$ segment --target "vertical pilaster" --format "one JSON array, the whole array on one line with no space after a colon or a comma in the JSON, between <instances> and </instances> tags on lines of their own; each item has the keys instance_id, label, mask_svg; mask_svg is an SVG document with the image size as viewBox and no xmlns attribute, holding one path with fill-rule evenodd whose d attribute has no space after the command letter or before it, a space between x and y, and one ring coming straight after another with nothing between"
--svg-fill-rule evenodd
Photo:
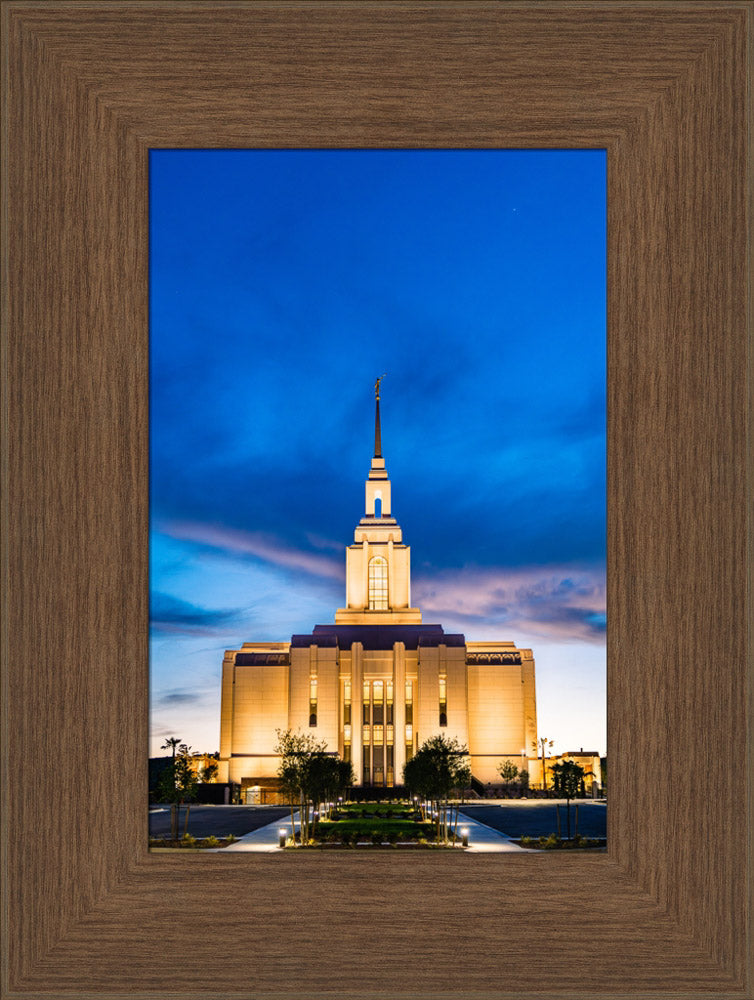
<instances>
[{"instance_id":1,"label":"vertical pilaster","mask_svg":"<svg viewBox=\"0 0 754 1000\"><path fill-rule=\"evenodd\" d=\"M363 775L362 746L362 696L363 674L363 644L359 642L353 642L351 648L352 700L351 716L352 720L352 763L356 784L361 786Z\"/></svg>"},{"instance_id":2,"label":"vertical pilaster","mask_svg":"<svg viewBox=\"0 0 754 1000\"><path fill-rule=\"evenodd\" d=\"M393 541L391 536L388 542L388 607L392 610L396 608L399 602L396 600L395 587L394 561L393 558Z\"/></svg>"},{"instance_id":3,"label":"vertical pilaster","mask_svg":"<svg viewBox=\"0 0 754 1000\"><path fill-rule=\"evenodd\" d=\"M396 785L403 783L403 768L406 762L405 751L405 690L406 668L405 646L404 642L395 642L393 648L393 666L394 744L394 781Z\"/></svg>"}]
</instances>

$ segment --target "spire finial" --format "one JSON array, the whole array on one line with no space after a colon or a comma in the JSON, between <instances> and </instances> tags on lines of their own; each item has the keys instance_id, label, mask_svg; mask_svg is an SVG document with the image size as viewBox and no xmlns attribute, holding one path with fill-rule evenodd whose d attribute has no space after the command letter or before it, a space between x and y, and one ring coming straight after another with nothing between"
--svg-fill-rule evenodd
<instances>
[{"instance_id":1,"label":"spire finial","mask_svg":"<svg viewBox=\"0 0 754 1000\"><path fill-rule=\"evenodd\" d=\"M380 418L379 406L380 394L380 381L387 376L383 375L378 377L375 383L375 441L374 458L381 458L381 441Z\"/></svg>"}]
</instances>

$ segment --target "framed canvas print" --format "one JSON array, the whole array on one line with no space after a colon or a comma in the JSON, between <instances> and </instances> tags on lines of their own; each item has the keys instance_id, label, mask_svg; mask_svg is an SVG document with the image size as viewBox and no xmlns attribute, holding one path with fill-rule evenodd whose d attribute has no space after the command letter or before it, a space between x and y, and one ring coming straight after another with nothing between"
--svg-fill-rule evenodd
<instances>
[{"instance_id":1,"label":"framed canvas print","mask_svg":"<svg viewBox=\"0 0 754 1000\"><path fill-rule=\"evenodd\" d=\"M150 850L271 851L294 846L508 851L605 849L605 150L172 150L150 153Z\"/></svg>"},{"instance_id":2,"label":"framed canvas print","mask_svg":"<svg viewBox=\"0 0 754 1000\"><path fill-rule=\"evenodd\" d=\"M747 477L748 73L752 4L172 3L9 3L3 6L6 245L4 648L4 847L3 996L181 997L746 997L751 994L750 747L751 677L749 559L751 496ZM432 852L149 852L147 828L149 427L149 156L157 150L604 150L607 167L607 735L610 795L607 853L447 853L441 878Z\"/></svg>"}]
</instances>

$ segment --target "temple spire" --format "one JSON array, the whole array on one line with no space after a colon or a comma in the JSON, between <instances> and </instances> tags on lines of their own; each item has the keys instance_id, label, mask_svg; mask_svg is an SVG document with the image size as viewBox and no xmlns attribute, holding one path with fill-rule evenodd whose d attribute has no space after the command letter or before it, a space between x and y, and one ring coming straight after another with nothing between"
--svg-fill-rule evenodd
<instances>
[{"instance_id":1,"label":"temple spire","mask_svg":"<svg viewBox=\"0 0 754 1000\"><path fill-rule=\"evenodd\" d=\"M380 416L379 402L380 398L380 382L385 376L384 374L375 381L375 441L374 458L381 458L381 439Z\"/></svg>"}]
</instances>

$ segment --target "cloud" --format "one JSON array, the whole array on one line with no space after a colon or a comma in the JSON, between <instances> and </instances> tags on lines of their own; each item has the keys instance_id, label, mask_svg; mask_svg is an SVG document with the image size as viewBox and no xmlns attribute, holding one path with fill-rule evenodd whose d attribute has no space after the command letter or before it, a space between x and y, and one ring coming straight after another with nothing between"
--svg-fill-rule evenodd
<instances>
[{"instance_id":1,"label":"cloud","mask_svg":"<svg viewBox=\"0 0 754 1000\"><path fill-rule=\"evenodd\" d=\"M237 623L242 609L232 609L222 610L200 607L168 594L157 592L151 595L150 622L152 632L166 634L198 634L209 635L226 630L229 624Z\"/></svg>"},{"instance_id":2,"label":"cloud","mask_svg":"<svg viewBox=\"0 0 754 1000\"><path fill-rule=\"evenodd\" d=\"M445 571L430 578L417 578L412 588L414 602L421 608L427 621L432 617L461 630L483 624L487 629L496 625L552 640L603 643L606 629L604 569L600 567L575 569L571 567L532 567L512 570L468 568L457 572Z\"/></svg>"},{"instance_id":3,"label":"cloud","mask_svg":"<svg viewBox=\"0 0 754 1000\"><path fill-rule=\"evenodd\" d=\"M177 689L160 694L156 699L156 704L164 707L180 706L199 703L205 700L206 695L195 691Z\"/></svg>"},{"instance_id":4,"label":"cloud","mask_svg":"<svg viewBox=\"0 0 754 1000\"><path fill-rule=\"evenodd\" d=\"M258 532L252 532L193 522L168 521L158 525L158 530L172 538L191 542L237 556L251 556L280 567L304 572L310 575L322 578L342 580L344 576L343 558L335 559L312 553L307 553L285 544L273 536Z\"/></svg>"}]
</instances>

